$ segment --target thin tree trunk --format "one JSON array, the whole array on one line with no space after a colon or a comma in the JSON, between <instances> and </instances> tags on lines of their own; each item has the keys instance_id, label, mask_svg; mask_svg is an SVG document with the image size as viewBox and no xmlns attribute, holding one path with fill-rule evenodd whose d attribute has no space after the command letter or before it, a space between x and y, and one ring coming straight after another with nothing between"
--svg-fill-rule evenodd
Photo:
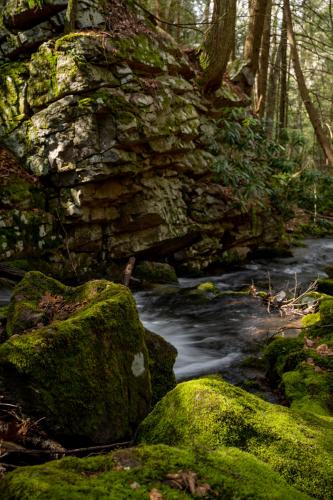
<instances>
[{"instance_id":1,"label":"thin tree trunk","mask_svg":"<svg viewBox=\"0 0 333 500\"><path fill-rule=\"evenodd\" d=\"M204 59L207 64L204 79L204 92L209 93L213 92L219 88L228 63L233 43L236 12L236 0L214 0L214 6L212 24L207 33L206 39L204 43Z\"/></svg>"},{"instance_id":2,"label":"thin tree trunk","mask_svg":"<svg viewBox=\"0 0 333 500\"><path fill-rule=\"evenodd\" d=\"M264 25L267 2L267 0L250 0L250 16L248 28L244 46L244 59L247 60L247 82L250 88L245 90L250 93L254 84L255 78L258 70L260 50Z\"/></svg>"},{"instance_id":3,"label":"thin tree trunk","mask_svg":"<svg viewBox=\"0 0 333 500\"><path fill-rule=\"evenodd\" d=\"M286 127L286 123L287 83L287 35L286 24L285 7L283 10L283 17L281 35L281 57L280 80L280 96L279 111L278 128L278 132L277 137L281 142L283 131Z\"/></svg>"},{"instance_id":4,"label":"thin tree trunk","mask_svg":"<svg viewBox=\"0 0 333 500\"><path fill-rule=\"evenodd\" d=\"M268 74L269 60L271 37L271 20L272 4L272 0L268 0L266 8L265 19L263 31L261 51L259 65L259 69L257 83L258 92L257 93L257 111L260 117L264 116L266 106L267 90Z\"/></svg>"},{"instance_id":5,"label":"thin tree trunk","mask_svg":"<svg viewBox=\"0 0 333 500\"><path fill-rule=\"evenodd\" d=\"M287 30L288 38L291 49L291 53L293 61L294 68L299 90L318 141L325 155L327 162L333 167L333 149L330 141L326 135L322 126L318 112L312 102L305 80L302 70L298 53L295 35L293 29L291 12L289 0L284 0Z\"/></svg>"},{"instance_id":6,"label":"thin tree trunk","mask_svg":"<svg viewBox=\"0 0 333 500\"><path fill-rule=\"evenodd\" d=\"M281 55L281 43L276 47L272 55L272 62L269 76L268 89L268 95L265 118L266 126L266 132L268 137L271 138L273 137L273 130L275 113L277 98L277 87L279 70Z\"/></svg>"}]
</instances>

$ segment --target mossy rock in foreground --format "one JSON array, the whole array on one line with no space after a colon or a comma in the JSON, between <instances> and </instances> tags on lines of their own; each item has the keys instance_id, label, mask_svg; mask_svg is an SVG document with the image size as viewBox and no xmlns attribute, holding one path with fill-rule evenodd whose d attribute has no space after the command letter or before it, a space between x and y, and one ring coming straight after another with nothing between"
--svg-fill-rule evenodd
<instances>
[{"instance_id":1,"label":"mossy rock in foreground","mask_svg":"<svg viewBox=\"0 0 333 500\"><path fill-rule=\"evenodd\" d=\"M143 499L153 498L148 494L156 489L165 500L194 498L247 499L259 499L304 500L310 498L286 483L283 479L268 466L251 455L234 448L225 448L211 453L173 448L163 445L157 445L121 450L105 455L85 459L67 458L40 466L20 468L6 476L0 483L0 495L3 500L44 500L108 499L112 500ZM182 489L177 488L177 484L167 476L177 473ZM194 484L191 492L185 477L191 477Z\"/></svg>"},{"instance_id":2,"label":"mossy rock in foreground","mask_svg":"<svg viewBox=\"0 0 333 500\"><path fill-rule=\"evenodd\" d=\"M137 425L149 412L151 400L151 387L148 356L144 329L139 319L134 300L128 288L105 280L92 281L76 288L68 287L38 272L29 272L15 290L8 312L8 332L10 336L0 347L0 390L22 406L23 413L36 418L43 418L41 423L50 434L61 440L96 442L117 441L131 436Z\"/></svg>"},{"instance_id":3,"label":"mossy rock in foreground","mask_svg":"<svg viewBox=\"0 0 333 500\"><path fill-rule=\"evenodd\" d=\"M284 407L268 403L253 395L231 385L216 377L208 377L180 384L160 401L149 416L142 423L139 430L139 441L146 444L164 443L164 444L207 449L218 449L222 446L236 447L248 452L267 463L289 483L316 498L333 498L333 419L294 411Z\"/></svg>"}]
</instances>

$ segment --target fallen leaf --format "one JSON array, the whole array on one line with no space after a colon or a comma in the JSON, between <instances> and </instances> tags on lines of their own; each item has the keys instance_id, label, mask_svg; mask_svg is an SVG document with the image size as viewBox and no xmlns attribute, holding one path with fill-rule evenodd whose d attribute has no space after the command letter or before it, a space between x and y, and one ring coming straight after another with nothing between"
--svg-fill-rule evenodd
<instances>
[{"instance_id":1,"label":"fallen leaf","mask_svg":"<svg viewBox=\"0 0 333 500\"><path fill-rule=\"evenodd\" d=\"M163 500L163 497L160 491L155 488L151 490L149 494L149 499L152 500Z\"/></svg>"},{"instance_id":2,"label":"fallen leaf","mask_svg":"<svg viewBox=\"0 0 333 500\"><path fill-rule=\"evenodd\" d=\"M333 349L329 348L327 344L321 344L316 348L316 352L321 355L324 356L333 356Z\"/></svg>"},{"instance_id":3,"label":"fallen leaf","mask_svg":"<svg viewBox=\"0 0 333 500\"><path fill-rule=\"evenodd\" d=\"M204 496L208 494L211 490L211 486L206 483L205 484L197 486L195 494L198 496Z\"/></svg>"},{"instance_id":4,"label":"fallen leaf","mask_svg":"<svg viewBox=\"0 0 333 500\"><path fill-rule=\"evenodd\" d=\"M315 346L315 342L307 337L305 335L304 338L304 342L307 347L311 347L310 348Z\"/></svg>"},{"instance_id":5,"label":"fallen leaf","mask_svg":"<svg viewBox=\"0 0 333 500\"><path fill-rule=\"evenodd\" d=\"M168 473L166 476L166 483L172 487L177 488L183 490L188 490L192 495L201 496L205 496L212 488L206 483L201 485L197 483L197 474L192 471L180 471L176 473Z\"/></svg>"}]
</instances>

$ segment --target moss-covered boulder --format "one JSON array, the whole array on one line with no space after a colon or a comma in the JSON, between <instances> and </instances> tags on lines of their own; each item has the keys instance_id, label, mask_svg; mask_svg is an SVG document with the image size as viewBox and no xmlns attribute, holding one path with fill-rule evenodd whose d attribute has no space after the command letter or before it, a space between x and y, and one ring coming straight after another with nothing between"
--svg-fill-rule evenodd
<instances>
[{"instance_id":1,"label":"moss-covered boulder","mask_svg":"<svg viewBox=\"0 0 333 500\"><path fill-rule=\"evenodd\" d=\"M152 283L160 284L167 283L178 283L178 279L174 268L166 263L154 262L148 261L144 261L137 265L135 269L135 276L145 282Z\"/></svg>"},{"instance_id":2,"label":"moss-covered boulder","mask_svg":"<svg viewBox=\"0 0 333 500\"><path fill-rule=\"evenodd\" d=\"M115 441L131 436L140 420L149 412L151 400L151 390L148 355L143 327L139 319L134 300L128 288L104 280L92 281L76 288L68 287L38 272L29 272L15 290L8 312L7 330L9 337L0 347L0 382L2 391L20 404L25 413L39 418L44 417L43 424L47 430L60 439L83 440L97 442Z\"/></svg>"},{"instance_id":3,"label":"moss-covered boulder","mask_svg":"<svg viewBox=\"0 0 333 500\"><path fill-rule=\"evenodd\" d=\"M139 440L144 443L164 443L170 445L208 449L218 449L222 446L237 447L250 453L268 464L291 484L297 488L317 498L332 498L333 484L333 419L293 411L287 408L265 402L257 397L231 385L216 377L209 377L180 384L160 401L150 415L145 419L140 428Z\"/></svg>"},{"instance_id":4,"label":"moss-covered boulder","mask_svg":"<svg viewBox=\"0 0 333 500\"><path fill-rule=\"evenodd\" d=\"M0 495L3 500L66 499L76 500L81 498L118 500L155 498L176 499L199 498L218 498L239 500L252 498L257 499L305 500L309 497L288 484L265 464L249 454L233 448L224 448L218 451L207 453L202 450L188 450L173 448L163 445L140 447L116 451L110 454L86 459L68 458L40 466L20 468L9 474L0 482Z\"/></svg>"}]
</instances>

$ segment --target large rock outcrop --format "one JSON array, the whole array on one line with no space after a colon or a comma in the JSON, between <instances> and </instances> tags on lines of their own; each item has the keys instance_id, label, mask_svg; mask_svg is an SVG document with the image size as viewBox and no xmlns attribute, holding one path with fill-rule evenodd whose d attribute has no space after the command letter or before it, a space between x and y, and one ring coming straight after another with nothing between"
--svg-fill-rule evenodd
<instances>
[{"instance_id":1,"label":"large rock outcrop","mask_svg":"<svg viewBox=\"0 0 333 500\"><path fill-rule=\"evenodd\" d=\"M263 179L269 180L269 158L258 153L263 142L255 130L251 134L251 145L247 149L240 130L245 114L241 111L230 120L225 106L245 106L244 96L226 82L214 100L206 101L198 90L193 67L170 36L147 24L123 3L113 0L105 4L96 0L78 2L77 32L63 36L64 13L68 3L64 0L49 0L38 3L22 0L10 0L4 5L0 38L1 55L0 100L0 143L14 154L22 168L39 180L43 209L47 214L47 223L42 221L32 249L23 236L31 230L30 218L18 214L19 224L1 212L4 230L1 242L6 260L26 255L42 256L49 261L54 272L71 274L103 266L131 255L168 257L183 268L202 269L233 252L242 257L259 242L268 244L278 236L281 228L267 200L265 210L262 204L266 191L256 192L244 171L250 166ZM232 187L227 178L234 165L242 177ZM238 134L230 138L230 127L234 123ZM19 246L12 243L6 231L21 242ZM252 127L250 118L244 128L244 134ZM239 196L248 189L255 195ZM242 153L235 139L242 142ZM29 213L36 208L32 201Z\"/></svg>"}]
</instances>

